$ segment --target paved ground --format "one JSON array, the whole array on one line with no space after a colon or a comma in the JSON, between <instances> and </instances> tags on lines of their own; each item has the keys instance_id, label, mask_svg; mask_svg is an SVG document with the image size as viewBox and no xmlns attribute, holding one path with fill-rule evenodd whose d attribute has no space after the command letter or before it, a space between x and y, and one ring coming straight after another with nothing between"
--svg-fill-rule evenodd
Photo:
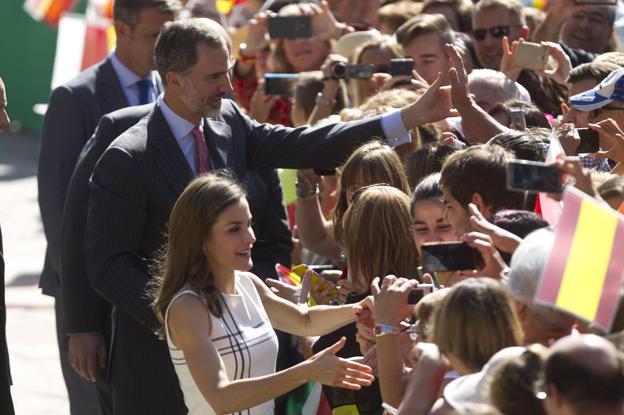
<instances>
[{"instance_id":1,"label":"paved ground","mask_svg":"<svg viewBox=\"0 0 624 415\"><path fill-rule=\"evenodd\" d=\"M37 137L20 134L3 133L0 137L0 221L2 228L6 268L7 336L14 384L12 392L17 415L65 415L69 413L67 395L61 373L56 342L53 303L51 298L43 296L37 286L40 271L43 263L45 243L37 202L36 166L39 141Z\"/></svg>"}]
</instances>

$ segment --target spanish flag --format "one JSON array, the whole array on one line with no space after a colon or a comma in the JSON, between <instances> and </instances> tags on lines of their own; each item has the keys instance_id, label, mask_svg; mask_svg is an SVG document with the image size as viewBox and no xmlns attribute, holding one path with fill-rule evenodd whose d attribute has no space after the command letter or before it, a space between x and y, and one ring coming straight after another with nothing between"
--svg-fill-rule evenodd
<instances>
[{"instance_id":1,"label":"spanish flag","mask_svg":"<svg viewBox=\"0 0 624 415\"><path fill-rule=\"evenodd\" d=\"M63 13L70 11L75 7L78 1L76 0L27 0L24 4L24 10L33 18L38 21L43 21L53 26L57 25Z\"/></svg>"},{"instance_id":2,"label":"spanish flag","mask_svg":"<svg viewBox=\"0 0 624 415\"><path fill-rule=\"evenodd\" d=\"M618 294L624 273L624 217L607 206L574 188L566 189L563 200L563 212L558 225L552 250L537 291L536 300L548 303L588 321L593 321L606 330L610 330L618 303Z\"/></svg>"}]
</instances>

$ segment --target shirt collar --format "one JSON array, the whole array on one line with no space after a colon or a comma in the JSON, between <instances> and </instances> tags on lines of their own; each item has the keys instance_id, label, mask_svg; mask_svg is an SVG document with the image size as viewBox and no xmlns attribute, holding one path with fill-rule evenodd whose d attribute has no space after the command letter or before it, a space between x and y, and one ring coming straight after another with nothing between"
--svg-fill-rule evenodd
<instances>
[{"instance_id":1,"label":"shirt collar","mask_svg":"<svg viewBox=\"0 0 624 415\"><path fill-rule=\"evenodd\" d=\"M158 104L160 109L176 140L179 141L186 136L191 133L195 125L185 119L181 117L177 114L169 107L161 96L158 100Z\"/></svg>"},{"instance_id":2,"label":"shirt collar","mask_svg":"<svg viewBox=\"0 0 624 415\"><path fill-rule=\"evenodd\" d=\"M123 88L127 88L133 86L137 82L142 79L122 62L117 56L115 51L112 51L109 56L111 60L114 69L118 77ZM153 86L156 87L155 76L155 72L151 71L149 77L152 82Z\"/></svg>"}]
</instances>

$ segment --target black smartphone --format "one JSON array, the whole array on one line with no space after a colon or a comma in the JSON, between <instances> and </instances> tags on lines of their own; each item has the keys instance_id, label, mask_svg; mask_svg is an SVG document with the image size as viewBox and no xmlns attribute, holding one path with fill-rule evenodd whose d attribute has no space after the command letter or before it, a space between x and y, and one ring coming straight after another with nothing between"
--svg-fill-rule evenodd
<instances>
[{"instance_id":1,"label":"black smartphone","mask_svg":"<svg viewBox=\"0 0 624 415\"><path fill-rule=\"evenodd\" d=\"M268 31L269 35L272 39L283 38L288 38L292 39L297 38L308 38L312 37L312 15L304 15L302 16L277 16L269 18L268 23Z\"/></svg>"},{"instance_id":2,"label":"black smartphone","mask_svg":"<svg viewBox=\"0 0 624 415\"><path fill-rule=\"evenodd\" d=\"M334 77L341 79L371 79L374 72L374 66L370 64L348 64L341 62L337 62L332 69Z\"/></svg>"},{"instance_id":3,"label":"black smartphone","mask_svg":"<svg viewBox=\"0 0 624 415\"><path fill-rule=\"evenodd\" d=\"M424 290L420 289L421 290L418 289L411 291L409 295L408 296L407 304L410 305L414 305L418 303L424 296Z\"/></svg>"},{"instance_id":4,"label":"black smartphone","mask_svg":"<svg viewBox=\"0 0 624 415\"><path fill-rule=\"evenodd\" d=\"M586 128L576 128L580 139L580 143L576 150L576 154L587 153L594 153L599 151L599 137L598 132L592 129Z\"/></svg>"},{"instance_id":5,"label":"black smartphone","mask_svg":"<svg viewBox=\"0 0 624 415\"><path fill-rule=\"evenodd\" d=\"M443 242L441 243L427 243L422 246L423 260L423 267L426 272L441 272L478 269L482 267L483 263L483 257L477 249L470 247L466 242Z\"/></svg>"},{"instance_id":6,"label":"black smartphone","mask_svg":"<svg viewBox=\"0 0 624 415\"><path fill-rule=\"evenodd\" d=\"M412 58L399 58L395 59L391 59L389 71L390 75L394 76L407 75L411 76L414 68L414 62Z\"/></svg>"},{"instance_id":7,"label":"black smartphone","mask_svg":"<svg viewBox=\"0 0 624 415\"><path fill-rule=\"evenodd\" d=\"M531 193L547 193L560 194L563 190L562 174L559 170L544 163L521 160L511 160L507 167L507 188L516 191L525 191Z\"/></svg>"},{"instance_id":8,"label":"black smartphone","mask_svg":"<svg viewBox=\"0 0 624 415\"><path fill-rule=\"evenodd\" d=\"M318 176L335 176L335 169L313 169L314 173Z\"/></svg>"},{"instance_id":9,"label":"black smartphone","mask_svg":"<svg viewBox=\"0 0 624 415\"><path fill-rule=\"evenodd\" d=\"M292 94L294 84L299 77L299 74L268 73L264 74L265 86L265 94L272 96L291 96Z\"/></svg>"}]
</instances>

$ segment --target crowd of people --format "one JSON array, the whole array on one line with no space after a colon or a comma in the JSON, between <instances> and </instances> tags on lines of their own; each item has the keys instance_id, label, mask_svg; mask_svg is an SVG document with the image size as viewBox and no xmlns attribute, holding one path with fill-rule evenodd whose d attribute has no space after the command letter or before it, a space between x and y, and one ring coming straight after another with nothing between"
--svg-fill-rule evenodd
<instances>
[{"instance_id":1,"label":"crowd of people","mask_svg":"<svg viewBox=\"0 0 624 415\"><path fill-rule=\"evenodd\" d=\"M621 339L624 328L624 287L609 287L619 292L619 306L611 327L603 327L535 298L555 243L556 226L541 215L538 190L510 184L509 169L520 160L534 163L565 178L561 188L572 187L609 209L624 211L624 54L619 51L616 23L617 3L594 5L568 0L550 0L546 11L526 6L519 0L322 0L238 1L228 15L217 13L214 2L199 0L116 0L113 7L117 47L102 61L52 92L42 131L38 178L39 204L48 246L40 284L44 294L54 296L60 360L73 414L447 414L624 414L624 357ZM457 247L449 263L445 268L427 260L433 249ZM306 264L299 286L275 266ZM6 117L2 82L0 122ZM283 195L296 194L294 204Z\"/></svg>"}]
</instances>

